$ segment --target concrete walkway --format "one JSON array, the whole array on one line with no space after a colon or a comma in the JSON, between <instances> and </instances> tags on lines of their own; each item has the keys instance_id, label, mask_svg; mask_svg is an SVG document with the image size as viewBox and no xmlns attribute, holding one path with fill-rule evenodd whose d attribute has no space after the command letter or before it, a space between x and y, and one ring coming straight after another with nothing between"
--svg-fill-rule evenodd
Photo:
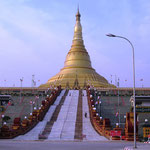
<instances>
[{"instance_id":1,"label":"concrete walkway","mask_svg":"<svg viewBox=\"0 0 150 150\"><path fill-rule=\"evenodd\" d=\"M27 134L16 137L14 140L38 140L38 136L44 129L47 122L50 121L51 118L54 112L56 107L59 103L61 99L65 92L65 90L62 90L60 94L57 98L54 104L51 106L50 107L44 118L42 122L39 122L32 130L27 133Z\"/></svg>"},{"instance_id":2,"label":"concrete walkway","mask_svg":"<svg viewBox=\"0 0 150 150\"><path fill-rule=\"evenodd\" d=\"M48 140L65 140L69 141L69 140L73 141L74 140L75 128L76 119L77 107L78 103L79 91L77 90L69 90L68 95L67 95L63 105L61 108L61 109L56 122L54 124L51 131L50 135L48 136Z\"/></svg>"},{"instance_id":3,"label":"concrete walkway","mask_svg":"<svg viewBox=\"0 0 150 150\"><path fill-rule=\"evenodd\" d=\"M83 114L82 112L83 116L83 134L84 136L83 141L107 141L109 140L104 137L105 136L100 136L95 130L92 125L90 121L89 112L89 110L88 103L86 90L83 90L82 92L83 94L82 99L83 103L82 101L82 106L83 110L82 108ZM85 111L87 114L87 118L85 118Z\"/></svg>"}]
</instances>

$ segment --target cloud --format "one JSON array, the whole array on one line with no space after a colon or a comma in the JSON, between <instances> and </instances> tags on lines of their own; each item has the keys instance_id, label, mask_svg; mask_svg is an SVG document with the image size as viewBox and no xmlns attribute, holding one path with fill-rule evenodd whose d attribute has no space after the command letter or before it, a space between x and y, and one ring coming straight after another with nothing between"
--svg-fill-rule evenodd
<instances>
[{"instance_id":1,"label":"cloud","mask_svg":"<svg viewBox=\"0 0 150 150\"><path fill-rule=\"evenodd\" d=\"M16 81L16 85L20 85L18 78L24 76L24 85L29 86L31 85L31 77L33 73L44 83L52 76L59 72L59 71L63 66L66 55L69 50L70 49L73 35L73 29L75 21L76 6L75 5L77 1L69 2L71 1L66 0L62 2L58 1L50 1L46 0L44 1L38 0L34 1L30 0L0 0L0 55L1 57L0 64L6 63L2 66L2 70L0 76L2 80L5 78L9 81L10 85ZM123 40L115 39L110 39L104 35L109 32L127 37L134 43L136 54L136 60L140 60L137 64L138 67L137 72L139 78L143 73L150 66L149 61L149 40L150 28L149 30L150 22L150 2L140 0L134 1L126 0L120 1L116 0L110 1L103 0L100 2L97 0L95 4L94 2L82 0L80 8L81 12L81 21L83 28L83 37L85 42L85 46L90 55L92 61L92 65L96 70L99 73L110 79L110 74L116 74L122 78L130 78L129 72L131 72L131 63L132 57L129 44ZM145 75L146 80L145 81L150 82L149 77Z\"/></svg>"},{"instance_id":2,"label":"cloud","mask_svg":"<svg viewBox=\"0 0 150 150\"><path fill-rule=\"evenodd\" d=\"M3 71L1 75L1 78L5 78L2 76L6 76L10 81L13 78L17 78L17 73L18 72L19 73L20 71L20 76L30 73L24 73L26 72L30 72L31 76L33 72L37 72L32 68L36 68L36 64L41 65L45 65L43 60L41 56L40 58L40 54L45 54L48 50L51 51L52 47L56 44L56 38L55 33L54 33L50 30L48 30L46 25L44 24L47 18L49 21L51 16L41 11L29 7L25 5L23 5L23 1L18 1L21 3L12 3L12 5L9 4L13 1L1 1L0 10L0 21L1 19L0 26L0 45L1 53L0 51L1 59L0 61L2 65L2 63L5 62L5 65L1 66ZM12 71L16 73L16 74L13 75ZM51 40L51 45L50 43ZM9 75L4 75L7 74ZM50 56L50 52L49 53Z\"/></svg>"}]
</instances>

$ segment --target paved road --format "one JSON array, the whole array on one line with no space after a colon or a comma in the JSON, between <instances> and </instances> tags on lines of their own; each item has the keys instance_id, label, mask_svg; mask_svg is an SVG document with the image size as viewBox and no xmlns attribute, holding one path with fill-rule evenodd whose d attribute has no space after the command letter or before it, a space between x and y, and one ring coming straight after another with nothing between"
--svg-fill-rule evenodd
<instances>
[{"instance_id":1,"label":"paved road","mask_svg":"<svg viewBox=\"0 0 150 150\"><path fill-rule=\"evenodd\" d=\"M133 142L129 142L115 141L93 142L57 142L39 141L22 141L4 140L0 140L0 150L34 150L122 150L127 146L132 146L133 144ZM143 150L146 150L150 149L150 144L146 146L149 146L148 149L147 148ZM140 143L138 143L138 145L143 145ZM139 148L136 150L140 150ZM142 147L144 146L139 146Z\"/></svg>"}]
</instances>

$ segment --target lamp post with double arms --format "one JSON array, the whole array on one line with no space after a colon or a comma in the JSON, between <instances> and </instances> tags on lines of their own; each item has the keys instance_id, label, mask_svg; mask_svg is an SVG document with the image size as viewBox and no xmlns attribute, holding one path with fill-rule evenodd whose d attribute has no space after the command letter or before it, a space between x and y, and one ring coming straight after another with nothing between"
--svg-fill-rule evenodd
<instances>
[{"instance_id":1,"label":"lamp post with double arms","mask_svg":"<svg viewBox=\"0 0 150 150\"><path fill-rule=\"evenodd\" d=\"M110 37L114 37L121 38L127 41L128 43L129 41L130 46L131 44L133 55L133 92L134 106L134 148L137 148L136 141L136 109L135 104L136 106L135 97L135 60L134 53L134 49L133 45L130 40L125 37L120 36L112 34L107 34L106 36Z\"/></svg>"},{"instance_id":2,"label":"lamp post with double arms","mask_svg":"<svg viewBox=\"0 0 150 150\"><path fill-rule=\"evenodd\" d=\"M4 116L5 118L4 114L1 115L2 121L2 125L3 127Z\"/></svg>"},{"instance_id":3,"label":"lamp post with double arms","mask_svg":"<svg viewBox=\"0 0 150 150\"><path fill-rule=\"evenodd\" d=\"M20 104L21 102L21 98L22 92L22 88L23 76L20 80L21 85L20 90Z\"/></svg>"},{"instance_id":4,"label":"lamp post with double arms","mask_svg":"<svg viewBox=\"0 0 150 150\"><path fill-rule=\"evenodd\" d=\"M100 110L100 118L102 116L101 111L101 100L99 100Z\"/></svg>"}]
</instances>

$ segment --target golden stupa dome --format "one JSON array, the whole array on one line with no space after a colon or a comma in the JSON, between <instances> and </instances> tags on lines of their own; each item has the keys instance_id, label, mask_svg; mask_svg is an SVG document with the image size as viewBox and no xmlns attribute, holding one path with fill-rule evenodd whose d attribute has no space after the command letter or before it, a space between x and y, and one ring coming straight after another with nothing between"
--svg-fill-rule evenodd
<instances>
[{"instance_id":1,"label":"golden stupa dome","mask_svg":"<svg viewBox=\"0 0 150 150\"><path fill-rule=\"evenodd\" d=\"M65 64L64 62L64 66L60 71L60 72L51 78L49 79L47 83L40 86L41 87L45 87L56 86L61 85L63 89L69 87L67 88L73 89L78 88L76 89L83 88L87 85L92 85L95 87L111 87L111 86L105 78L100 75L92 68L89 54L85 48L82 36L82 27L80 22L80 18L81 16L78 9L76 16L76 22L74 30L74 35L71 48L66 57Z\"/></svg>"}]
</instances>

